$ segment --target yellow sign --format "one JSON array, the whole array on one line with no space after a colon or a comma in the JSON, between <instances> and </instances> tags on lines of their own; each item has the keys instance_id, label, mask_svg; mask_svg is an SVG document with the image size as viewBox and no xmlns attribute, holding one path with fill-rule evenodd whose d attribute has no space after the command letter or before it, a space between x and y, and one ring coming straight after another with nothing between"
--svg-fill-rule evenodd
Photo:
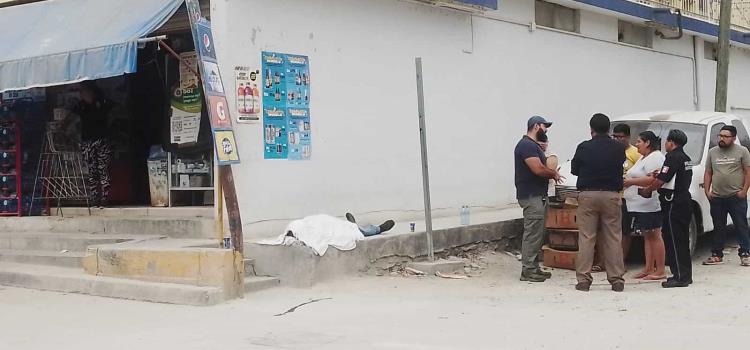
<instances>
[{"instance_id":1,"label":"yellow sign","mask_svg":"<svg viewBox=\"0 0 750 350\"><path fill-rule=\"evenodd\" d=\"M235 164L240 162L234 133L232 130L216 130L214 133L214 139L216 144L216 148L218 163L220 165Z\"/></svg>"}]
</instances>

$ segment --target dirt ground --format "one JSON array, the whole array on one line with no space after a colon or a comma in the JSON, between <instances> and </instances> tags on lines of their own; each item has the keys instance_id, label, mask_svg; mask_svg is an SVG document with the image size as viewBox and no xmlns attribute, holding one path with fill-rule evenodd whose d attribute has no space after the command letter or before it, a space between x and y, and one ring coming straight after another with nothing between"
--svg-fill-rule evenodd
<instances>
[{"instance_id":1,"label":"dirt ground","mask_svg":"<svg viewBox=\"0 0 750 350\"><path fill-rule=\"evenodd\" d=\"M553 270L554 277L543 284L518 282L519 261L503 253L484 253L471 273L477 276L462 280L452 280L435 277L367 276L320 284L310 289L277 288L248 295L243 299L212 307L195 307L158 304L3 287L0 292L0 349L31 349L311 349L703 349L745 345L746 326L741 317L747 317L750 306L746 289L750 268L740 267L736 252L732 250L725 265L706 267L698 262L708 254L705 239L694 264L694 284L688 288L664 290L657 282L638 283L629 278L624 294L612 292L601 273L596 275L596 282L589 293L574 291L575 278L573 271ZM290 312L282 314L294 306L317 299ZM628 276L637 270L638 266L631 266Z\"/></svg>"}]
</instances>

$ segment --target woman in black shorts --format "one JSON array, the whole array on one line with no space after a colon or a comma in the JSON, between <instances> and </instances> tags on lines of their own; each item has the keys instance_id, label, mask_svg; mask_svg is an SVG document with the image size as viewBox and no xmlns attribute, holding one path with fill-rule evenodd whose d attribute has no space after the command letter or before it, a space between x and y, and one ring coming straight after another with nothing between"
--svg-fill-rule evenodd
<instances>
[{"instance_id":1,"label":"woman in black shorts","mask_svg":"<svg viewBox=\"0 0 750 350\"><path fill-rule=\"evenodd\" d=\"M645 266L642 272L638 273L633 277L649 280L658 280L666 278L665 267L665 247L661 232L662 220L660 204L657 197L645 198L637 194L638 188L650 185L654 181L653 173L661 168L665 157L660 151L661 141L651 130L640 133L636 145L642 157L628 170L624 181L625 187L624 197L632 223L633 234L643 236L645 248Z\"/></svg>"}]
</instances>

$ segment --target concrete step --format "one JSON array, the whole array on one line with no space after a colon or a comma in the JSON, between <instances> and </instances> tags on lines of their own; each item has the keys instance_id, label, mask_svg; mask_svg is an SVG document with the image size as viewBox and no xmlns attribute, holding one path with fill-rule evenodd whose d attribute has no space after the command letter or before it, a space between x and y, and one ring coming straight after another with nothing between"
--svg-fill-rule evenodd
<instances>
[{"instance_id":1,"label":"concrete step","mask_svg":"<svg viewBox=\"0 0 750 350\"><path fill-rule=\"evenodd\" d=\"M82 259L85 254L84 252L47 251L27 250L14 250L0 249L0 261L29 264L58 266L74 268L82 268Z\"/></svg>"},{"instance_id":2,"label":"concrete step","mask_svg":"<svg viewBox=\"0 0 750 350\"><path fill-rule=\"evenodd\" d=\"M164 303L203 306L208 305L213 305L226 301L222 289L215 287L203 287L180 284L149 282L117 278L87 275L81 269L0 262L0 285L52 291L83 294L106 297Z\"/></svg>"},{"instance_id":3,"label":"concrete step","mask_svg":"<svg viewBox=\"0 0 750 350\"><path fill-rule=\"evenodd\" d=\"M212 206L190 207L147 207L121 207L99 208L91 208L90 214L88 209L84 207L66 207L62 208L63 216L68 217L90 216L105 217L143 217L180 218L188 218L201 217L213 219L215 214L215 210ZM52 208L52 213L56 214L56 209Z\"/></svg>"},{"instance_id":4,"label":"concrete step","mask_svg":"<svg viewBox=\"0 0 750 350\"><path fill-rule=\"evenodd\" d=\"M245 289L245 293L249 293L267 289L275 287L280 285L280 279L275 277L255 276L248 276L250 277L245 277L244 281Z\"/></svg>"},{"instance_id":5,"label":"concrete step","mask_svg":"<svg viewBox=\"0 0 750 350\"><path fill-rule=\"evenodd\" d=\"M119 235L143 234L148 235L158 234L174 238L215 238L215 224L213 219L202 217L112 217L96 216L62 217L51 216L47 217L40 216L38 217L7 217L0 221L0 232L33 232L37 233L54 232L87 233L101 233Z\"/></svg>"},{"instance_id":6,"label":"concrete step","mask_svg":"<svg viewBox=\"0 0 750 350\"><path fill-rule=\"evenodd\" d=\"M84 252L88 246L103 244L113 244L131 241L137 239L143 239L147 236L137 235L117 235L86 233L50 233L13 232L9 233L0 233L0 249L25 250L45 250L58 252L64 250L79 252ZM150 238L156 238L156 236Z\"/></svg>"}]
</instances>

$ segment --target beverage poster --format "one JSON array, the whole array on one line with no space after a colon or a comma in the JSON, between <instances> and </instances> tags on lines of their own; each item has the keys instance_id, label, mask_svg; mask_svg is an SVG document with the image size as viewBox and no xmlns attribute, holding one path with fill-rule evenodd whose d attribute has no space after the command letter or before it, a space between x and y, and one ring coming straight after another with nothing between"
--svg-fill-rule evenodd
<instances>
[{"instance_id":1,"label":"beverage poster","mask_svg":"<svg viewBox=\"0 0 750 350\"><path fill-rule=\"evenodd\" d=\"M200 70L206 102L211 115L210 119L216 148L217 162L220 166L240 163L237 145L233 134L229 107L226 100L225 89L217 61L210 22L203 17L200 10L200 4L198 0L185 0L190 21L194 44L197 49Z\"/></svg>"},{"instance_id":2,"label":"beverage poster","mask_svg":"<svg viewBox=\"0 0 750 350\"><path fill-rule=\"evenodd\" d=\"M236 107L238 115L237 122L244 123L259 121L261 112L261 103L260 96L261 94L259 81L261 75L259 70L253 70L249 67L245 66L237 66L235 69L235 89L236 93L235 97L237 106Z\"/></svg>"},{"instance_id":3,"label":"beverage poster","mask_svg":"<svg viewBox=\"0 0 750 350\"><path fill-rule=\"evenodd\" d=\"M214 138L216 145L218 162L228 164L235 163L239 162L239 157L236 151L236 142L233 130L218 130L214 132Z\"/></svg>"},{"instance_id":4,"label":"beverage poster","mask_svg":"<svg viewBox=\"0 0 750 350\"><path fill-rule=\"evenodd\" d=\"M310 102L310 80L309 61L307 56L268 52L263 52L261 74L264 130L264 159L273 159L304 160L310 159L311 153Z\"/></svg>"}]
</instances>

